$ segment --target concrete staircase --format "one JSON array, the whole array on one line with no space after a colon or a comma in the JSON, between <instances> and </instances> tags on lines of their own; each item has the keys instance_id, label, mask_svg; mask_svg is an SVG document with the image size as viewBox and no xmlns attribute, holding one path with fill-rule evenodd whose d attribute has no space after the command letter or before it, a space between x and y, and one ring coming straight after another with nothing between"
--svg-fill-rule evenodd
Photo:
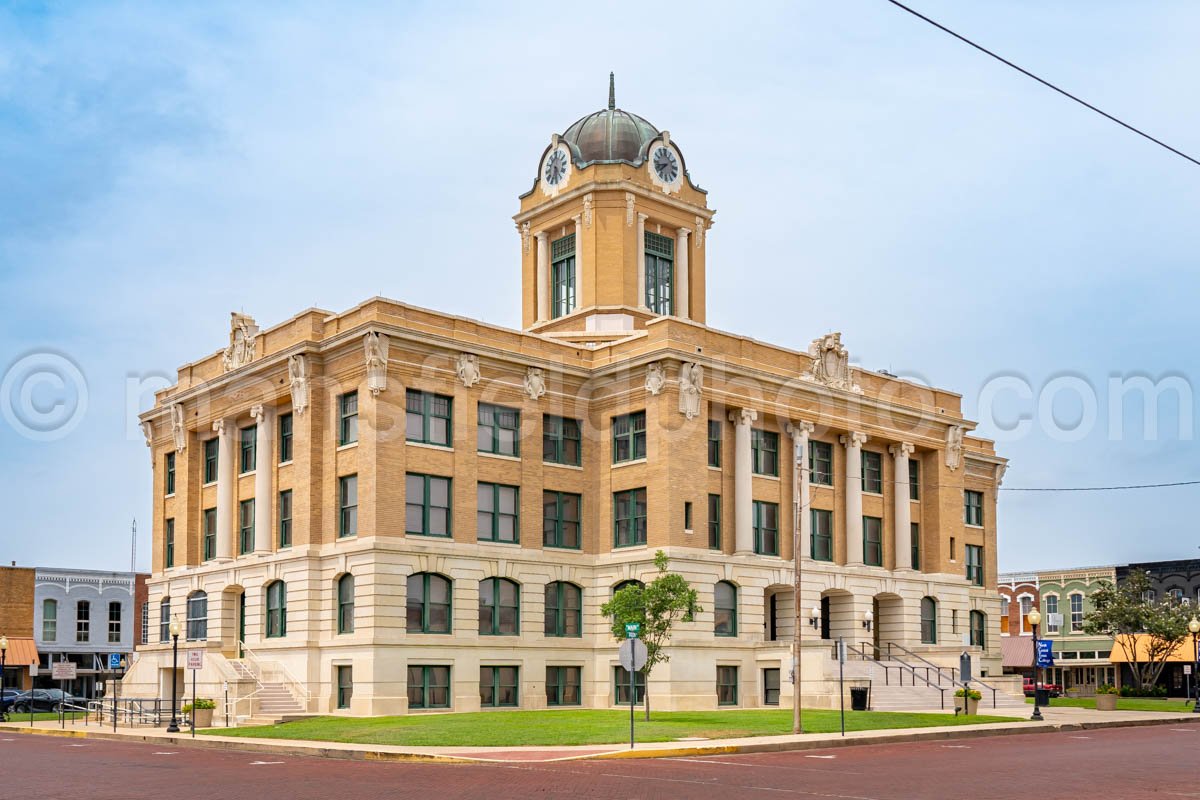
<instances>
[{"instance_id":1,"label":"concrete staircase","mask_svg":"<svg viewBox=\"0 0 1200 800\"><path fill-rule=\"evenodd\" d=\"M309 716L304 708L295 698L283 682L263 682L248 663L240 660L232 660L228 662L240 679L254 682L258 687L252 702L252 717L239 721L240 725L248 726L255 725L273 725L285 721Z\"/></svg>"},{"instance_id":2,"label":"concrete staircase","mask_svg":"<svg viewBox=\"0 0 1200 800\"><path fill-rule=\"evenodd\" d=\"M871 683L871 709L881 711L936 711L943 710L953 712L957 687L949 680L951 670L943 669L940 685L936 670L929 668L928 679L932 686L923 679L927 674L924 666L917 666L915 684L912 672L897 661L848 660L845 666L845 678L868 679ZM974 686L982 693L983 697L979 704L979 713L1013 716L1029 712L1023 699L997 688L994 709L992 691L975 682Z\"/></svg>"}]
</instances>

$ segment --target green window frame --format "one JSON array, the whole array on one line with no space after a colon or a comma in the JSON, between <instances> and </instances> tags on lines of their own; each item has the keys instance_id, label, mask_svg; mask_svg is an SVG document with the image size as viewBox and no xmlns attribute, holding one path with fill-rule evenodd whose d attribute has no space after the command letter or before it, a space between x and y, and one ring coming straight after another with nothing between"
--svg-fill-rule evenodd
<instances>
[{"instance_id":1,"label":"green window frame","mask_svg":"<svg viewBox=\"0 0 1200 800\"><path fill-rule=\"evenodd\" d=\"M834 557L833 538L833 515L832 511L820 509L811 509L811 555L814 560L826 562L832 562Z\"/></svg>"},{"instance_id":2,"label":"green window frame","mask_svg":"<svg viewBox=\"0 0 1200 800\"><path fill-rule=\"evenodd\" d=\"M721 420L717 419L708 419L708 425L707 462L709 467L721 468L721 449L723 437L723 424Z\"/></svg>"},{"instance_id":3,"label":"green window frame","mask_svg":"<svg viewBox=\"0 0 1200 800\"><path fill-rule=\"evenodd\" d=\"M564 638L582 638L582 589L577 585L564 581L548 582L545 588L544 635L549 637Z\"/></svg>"},{"instance_id":4,"label":"green window frame","mask_svg":"<svg viewBox=\"0 0 1200 800\"><path fill-rule=\"evenodd\" d=\"M240 500L239 507L239 555L245 555L253 552L255 532L254 524L255 510L255 499Z\"/></svg>"},{"instance_id":5,"label":"green window frame","mask_svg":"<svg viewBox=\"0 0 1200 800\"><path fill-rule=\"evenodd\" d=\"M833 486L833 449L831 443L814 440L810 440L810 482L814 485Z\"/></svg>"},{"instance_id":6,"label":"green window frame","mask_svg":"<svg viewBox=\"0 0 1200 800\"><path fill-rule=\"evenodd\" d=\"M408 709L449 708L451 703L450 682L451 667L447 665L430 665L426 666L408 666L407 672Z\"/></svg>"},{"instance_id":7,"label":"green window frame","mask_svg":"<svg viewBox=\"0 0 1200 800\"><path fill-rule=\"evenodd\" d=\"M164 569L174 568L175 558L174 554L175 550L175 521L172 517L164 521Z\"/></svg>"},{"instance_id":8,"label":"green window frame","mask_svg":"<svg viewBox=\"0 0 1200 800\"><path fill-rule=\"evenodd\" d=\"M543 415L543 462L576 466L581 465L581 425L580 420L551 415Z\"/></svg>"},{"instance_id":9,"label":"green window frame","mask_svg":"<svg viewBox=\"0 0 1200 800\"><path fill-rule=\"evenodd\" d=\"M626 547L646 544L647 518L646 489L643 487L614 493L614 547Z\"/></svg>"},{"instance_id":10,"label":"green window frame","mask_svg":"<svg viewBox=\"0 0 1200 800\"><path fill-rule=\"evenodd\" d=\"M292 490L288 489L279 492L279 516L278 547L282 549L290 547L292 543Z\"/></svg>"},{"instance_id":11,"label":"green window frame","mask_svg":"<svg viewBox=\"0 0 1200 800\"><path fill-rule=\"evenodd\" d=\"M165 495L170 496L175 494L176 478L176 452L165 453Z\"/></svg>"},{"instance_id":12,"label":"green window frame","mask_svg":"<svg viewBox=\"0 0 1200 800\"><path fill-rule=\"evenodd\" d=\"M246 474L256 470L256 451L257 425L252 425L239 430L239 474Z\"/></svg>"},{"instance_id":13,"label":"green window frame","mask_svg":"<svg viewBox=\"0 0 1200 800\"><path fill-rule=\"evenodd\" d=\"M408 633L435 634L450 634L452 629L453 597L453 589L451 581L444 576L436 573L422 572L410 575L407 580L406 613L406 629Z\"/></svg>"},{"instance_id":14,"label":"green window frame","mask_svg":"<svg viewBox=\"0 0 1200 800\"><path fill-rule=\"evenodd\" d=\"M357 474L339 477L339 509L338 538L344 538L356 536L358 532L357 525L358 493Z\"/></svg>"},{"instance_id":15,"label":"green window frame","mask_svg":"<svg viewBox=\"0 0 1200 800\"><path fill-rule=\"evenodd\" d=\"M519 666L480 666L480 702L482 708L509 707L517 707L519 703Z\"/></svg>"},{"instance_id":16,"label":"green window frame","mask_svg":"<svg viewBox=\"0 0 1200 800\"><path fill-rule=\"evenodd\" d=\"M714 635L721 637L736 637L738 633L738 622L737 605L738 593L735 585L727 581L718 581L714 587Z\"/></svg>"},{"instance_id":17,"label":"green window frame","mask_svg":"<svg viewBox=\"0 0 1200 800\"><path fill-rule=\"evenodd\" d=\"M645 410L613 417L611 421L612 435L612 463L616 464L646 458L646 417Z\"/></svg>"},{"instance_id":18,"label":"green window frame","mask_svg":"<svg viewBox=\"0 0 1200 800\"><path fill-rule=\"evenodd\" d=\"M406 533L410 534L448 538L452 536L452 479L447 477L413 473L407 473L406 478Z\"/></svg>"},{"instance_id":19,"label":"green window frame","mask_svg":"<svg viewBox=\"0 0 1200 800\"><path fill-rule=\"evenodd\" d=\"M619 706L631 706L631 676L633 685L633 696L632 704L636 705L644 702L646 689L645 680L645 674L643 670L639 670L631 675L623 666L615 666L613 670L614 680L614 703Z\"/></svg>"},{"instance_id":20,"label":"green window frame","mask_svg":"<svg viewBox=\"0 0 1200 800\"><path fill-rule=\"evenodd\" d=\"M710 549L717 550L722 550L721 533L721 495L717 494L708 494L708 545Z\"/></svg>"},{"instance_id":21,"label":"green window frame","mask_svg":"<svg viewBox=\"0 0 1200 800\"><path fill-rule=\"evenodd\" d=\"M336 585L337 603L337 634L343 634L353 633L355 629L355 579L352 574L346 573L339 578Z\"/></svg>"},{"instance_id":22,"label":"green window frame","mask_svg":"<svg viewBox=\"0 0 1200 800\"><path fill-rule=\"evenodd\" d=\"M452 447L453 428L452 424L453 408L453 397L408 388L406 392L406 441L445 447Z\"/></svg>"},{"instance_id":23,"label":"green window frame","mask_svg":"<svg viewBox=\"0 0 1200 800\"><path fill-rule=\"evenodd\" d=\"M58 604L56 600L52 599L43 599L43 606L42 639L47 642L55 642L57 638L57 614Z\"/></svg>"},{"instance_id":24,"label":"green window frame","mask_svg":"<svg viewBox=\"0 0 1200 800\"><path fill-rule=\"evenodd\" d=\"M267 600L266 627L266 638L281 638L286 636L287 627L286 585L281 579L268 584L266 591Z\"/></svg>"},{"instance_id":25,"label":"green window frame","mask_svg":"<svg viewBox=\"0 0 1200 800\"><path fill-rule=\"evenodd\" d=\"M219 437L215 437L205 441L203 446L204 452L204 481L205 485L215 482L218 477Z\"/></svg>"},{"instance_id":26,"label":"green window frame","mask_svg":"<svg viewBox=\"0 0 1200 800\"><path fill-rule=\"evenodd\" d=\"M552 319L564 316L574 311L576 300L576 243L574 234L569 234L551 242L550 248L551 266L550 274L552 295L551 312Z\"/></svg>"},{"instance_id":27,"label":"green window frame","mask_svg":"<svg viewBox=\"0 0 1200 800\"><path fill-rule=\"evenodd\" d=\"M202 513L202 561L212 560L216 555L215 551L216 539L216 508L205 509Z\"/></svg>"},{"instance_id":28,"label":"green window frame","mask_svg":"<svg viewBox=\"0 0 1200 800\"><path fill-rule=\"evenodd\" d=\"M518 409L479 402L478 409L477 447L479 452L516 457L520 456L520 413Z\"/></svg>"},{"instance_id":29,"label":"green window frame","mask_svg":"<svg viewBox=\"0 0 1200 800\"><path fill-rule=\"evenodd\" d=\"M758 429L751 429L752 472L759 475L778 476L779 470L778 452L779 446L779 435L775 432Z\"/></svg>"},{"instance_id":30,"label":"green window frame","mask_svg":"<svg viewBox=\"0 0 1200 800\"><path fill-rule=\"evenodd\" d=\"M581 686L582 668L577 666L546 666L546 697L548 706L581 706Z\"/></svg>"},{"instance_id":31,"label":"green window frame","mask_svg":"<svg viewBox=\"0 0 1200 800\"><path fill-rule=\"evenodd\" d=\"M278 422L279 426L279 464L285 464L293 461L293 415L291 412L280 415Z\"/></svg>"},{"instance_id":32,"label":"green window frame","mask_svg":"<svg viewBox=\"0 0 1200 800\"><path fill-rule=\"evenodd\" d=\"M780 705L780 694L781 672L780 668L764 668L762 672L763 676L764 698L764 705L769 706L776 706Z\"/></svg>"},{"instance_id":33,"label":"green window frame","mask_svg":"<svg viewBox=\"0 0 1200 800\"><path fill-rule=\"evenodd\" d=\"M738 706L739 684L739 668L735 666L727 666L717 665L717 672L716 687L718 706Z\"/></svg>"},{"instance_id":34,"label":"green window frame","mask_svg":"<svg viewBox=\"0 0 1200 800\"><path fill-rule=\"evenodd\" d=\"M778 520L778 504L764 501L753 501L753 518L754 552L760 555L779 556Z\"/></svg>"},{"instance_id":35,"label":"green window frame","mask_svg":"<svg viewBox=\"0 0 1200 800\"><path fill-rule=\"evenodd\" d=\"M964 490L964 520L965 524L973 526L983 526L984 522L983 513L983 493L979 491L969 490Z\"/></svg>"},{"instance_id":36,"label":"green window frame","mask_svg":"<svg viewBox=\"0 0 1200 800\"><path fill-rule=\"evenodd\" d=\"M882 494L883 481L882 474L882 454L864 449L861 453L862 488L865 493Z\"/></svg>"},{"instance_id":37,"label":"green window frame","mask_svg":"<svg viewBox=\"0 0 1200 800\"><path fill-rule=\"evenodd\" d=\"M337 690L336 705L338 709L350 709L353 693L353 687L352 666L348 665L336 665L336 680Z\"/></svg>"},{"instance_id":38,"label":"green window frame","mask_svg":"<svg viewBox=\"0 0 1200 800\"><path fill-rule=\"evenodd\" d=\"M919 571L921 568L921 552L920 529L919 523L912 522L910 526L911 562L911 568Z\"/></svg>"},{"instance_id":39,"label":"green window frame","mask_svg":"<svg viewBox=\"0 0 1200 800\"><path fill-rule=\"evenodd\" d=\"M543 546L550 548L581 549L582 496L578 494L546 490L543 494Z\"/></svg>"},{"instance_id":40,"label":"green window frame","mask_svg":"<svg viewBox=\"0 0 1200 800\"><path fill-rule=\"evenodd\" d=\"M494 577L479 581L479 634L486 636L515 636L520 634L520 585L510 579Z\"/></svg>"},{"instance_id":41,"label":"green window frame","mask_svg":"<svg viewBox=\"0 0 1200 800\"><path fill-rule=\"evenodd\" d=\"M973 545L969 544L965 546L965 555L966 577L971 584L978 586L984 586L984 580L983 547L979 545Z\"/></svg>"},{"instance_id":42,"label":"green window frame","mask_svg":"<svg viewBox=\"0 0 1200 800\"><path fill-rule=\"evenodd\" d=\"M339 433L338 442L339 446L349 445L358 441L358 391L352 391L340 395L338 403L339 413Z\"/></svg>"},{"instance_id":43,"label":"green window frame","mask_svg":"<svg viewBox=\"0 0 1200 800\"><path fill-rule=\"evenodd\" d=\"M1082 631L1084 622L1084 595L1078 592L1074 592L1069 595L1069 617L1070 631L1075 632Z\"/></svg>"},{"instance_id":44,"label":"green window frame","mask_svg":"<svg viewBox=\"0 0 1200 800\"><path fill-rule=\"evenodd\" d=\"M920 606L921 642L927 644L936 644L938 636L938 622L937 618L938 606L937 600L929 596L922 598Z\"/></svg>"},{"instance_id":45,"label":"green window frame","mask_svg":"<svg viewBox=\"0 0 1200 800\"><path fill-rule=\"evenodd\" d=\"M656 314L665 316L673 313L673 295L674 241L668 237L647 231L644 239L646 307Z\"/></svg>"},{"instance_id":46,"label":"green window frame","mask_svg":"<svg viewBox=\"0 0 1200 800\"><path fill-rule=\"evenodd\" d=\"M868 566L883 566L883 548L882 519L878 517L862 516L862 528L864 564Z\"/></svg>"},{"instance_id":47,"label":"green window frame","mask_svg":"<svg viewBox=\"0 0 1200 800\"><path fill-rule=\"evenodd\" d=\"M159 626L160 642L165 643L170 641L171 602L169 597L164 597L160 602L160 619Z\"/></svg>"},{"instance_id":48,"label":"green window frame","mask_svg":"<svg viewBox=\"0 0 1200 800\"><path fill-rule=\"evenodd\" d=\"M916 459L908 459L909 477L909 499L912 501L920 501L920 470L921 462Z\"/></svg>"},{"instance_id":49,"label":"green window frame","mask_svg":"<svg viewBox=\"0 0 1200 800\"><path fill-rule=\"evenodd\" d=\"M978 610L971 610L969 616L969 622L970 642L971 646L979 647L985 651L987 650L986 621L986 615L982 612Z\"/></svg>"},{"instance_id":50,"label":"green window frame","mask_svg":"<svg viewBox=\"0 0 1200 800\"><path fill-rule=\"evenodd\" d=\"M510 543L518 543L520 539L519 531L520 515L519 487L499 484L479 482L477 486L477 540Z\"/></svg>"}]
</instances>

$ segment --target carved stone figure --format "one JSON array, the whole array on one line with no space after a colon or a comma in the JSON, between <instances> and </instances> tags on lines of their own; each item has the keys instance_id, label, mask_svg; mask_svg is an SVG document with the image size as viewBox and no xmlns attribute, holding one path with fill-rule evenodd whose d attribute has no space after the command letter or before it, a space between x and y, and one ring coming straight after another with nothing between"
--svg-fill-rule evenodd
<instances>
[{"instance_id":1,"label":"carved stone figure","mask_svg":"<svg viewBox=\"0 0 1200 800\"><path fill-rule=\"evenodd\" d=\"M679 382L679 411L689 420L700 414L703 386L703 367L696 363L686 363L681 366Z\"/></svg>"},{"instance_id":2,"label":"carved stone figure","mask_svg":"<svg viewBox=\"0 0 1200 800\"><path fill-rule=\"evenodd\" d=\"M530 221L526 221L520 224L520 233L522 238L523 252L528 255L530 246Z\"/></svg>"},{"instance_id":3,"label":"carved stone figure","mask_svg":"<svg viewBox=\"0 0 1200 800\"><path fill-rule=\"evenodd\" d=\"M995 482L997 487L1001 486L1007 470L1008 466L1007 464L1002 463L995 466Z\"/></svg>"},{"instance_id":4,"label":"carved stone figure","mask_svg":"<svg viewBox=\"0 0 1200 800\"><path fill-rule=\"evenodd\" d=\"M385 335L373 332L364 335L364 350L367 374L367 385L373 396L376 396L387 388L387 369L389 346L389 338Z\"/></svg>"},{"instance_id":5,"label":"carved stone figure","mask_svg":"<svg viewBox=\"0 0 1200 800\"><path fill-rule=\"evenodd\" d=\"M229 371L248 364L255 357L255 341L259 329L252 317L236 312L231 312L231 319L230 342L223 354L222 361L225 371Z\"/></svg>"},{"instance_id":6,"label":"carved stone figure","mask_svg":"<svg viewBox=\"0 0 1200 800\"><path fill-rule=\"evenodd\" d=\"M302 353L288 357L288 366L293 412L298 415L302 415L309 405L308 395L308 375L307 358Z\"/></svg>"},{"instance_id":7,"label":"carved stone figure","mask_svg":"<svg viewBox=\"0 0 1200 800\"><path fill-rule=\"evenodd\" d=\"M457 359L456 372L459 380L463 383L465 387L469 388L479 382L481 376L478 364L477 356L473 354L461 353Z\"/></svg>"},{"instance_id":8,"label":"carved stone figure","mask_svg":"<svg viewBox=\"0 0 1200 800\"><path fill-rule=\"evenodd\" d=\"M633 226L634 221L635 211L635 195L627 192L625 196L626 202L626 210L625 219L627 227Z\"/></svg>"},{"instance_id":9,"label":"carved stone figure","mask_svg":"<svg viewBox=\"0 0 1200 800\"><path fill-rule=\"evenodd\" d=\"M147 447L152 447L153 441L153 425L149 420L141 422L142 431L145 438L145 443Z\"/></svg>"},{"instance_id":10,"label":"carved stone figure","mask_svg":"<svg viewBox=\"0 0 1200 800\"><path fill-rule=\"evenodd\" d=\"M661 363L656 362L648 365L647 370L647 376L645 382L645 389L653 396L657 396L662 390L665 385L666 379L664 367Z\"/></svg>"},{"instance_id":11,"label":"carved stone figure","mask_svg":"<svg viewBox=\"0 0 1200 800\"><path fill-rule=\"evenodd\" d=\"M527 371L524 378L524 390L531 400L536 400L545 394L545 383L543 369L530 367Z\"/></svg>"},{"instance_id":12,"label":"carved stone figure","mask_svg":"<svg viewBox=\"0 0 1200 800\"><path fill-rule=\"evenodd\" d=\"M695 248L703 250L706 226L705 220L702 217L698 216L695 219L696 225Z\"/></svg>"},{"instance_id":13,"label":"carved stone figure","mask_svg":"<svg viewBox=\"0 0 1200 800\"><path fill-rule=\"evenodd\" d=\"M807 380L858 394L862 393L861 387L856 384L854 373L849 364L848 350L842 345L840 332L834 332L812 341L809 348L809 354L812 359L810 372L801 377Z\"/></svg>"},{"instance_id":14,"label":"carved stone figure","mask_svg":"<svg viewBox=\"0 0 1200 800\"><path fill-rule=\"evenodd\" d=\"M182 404L177 403L170 405L170 411L172 431L176 451L183 451L186 447L187 440L184 416L184 412Z\"/></svg>"},{"instance_id":15,"label":"carved stone figure","mask_svg":"<svg viewBox=\"0 0 1200 800\"><path fill-rule=\"evenodd\" d=\"M945 462L947 467L952 470L956 470L961 462L963 446L963 434L964 430L962 426L952 426L947 429L946 446L946 458Z\"/></svg>"},{"instance_id":16,"label":"carved stone figure","mask_svg":"<svg viewBox=\"0 0 1200 800\"><path fill-rule=\"evenodd\" d=\"M593 214L592 207L593 198L591 194L584 195L583 204L583 219L584 223L589 229L592 225Z\"/></svg>"}]
</instances>

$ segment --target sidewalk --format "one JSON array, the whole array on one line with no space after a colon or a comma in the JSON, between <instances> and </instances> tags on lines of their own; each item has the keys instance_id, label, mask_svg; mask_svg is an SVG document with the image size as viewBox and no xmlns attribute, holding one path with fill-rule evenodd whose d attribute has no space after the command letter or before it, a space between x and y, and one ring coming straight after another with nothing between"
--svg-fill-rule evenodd
<instances>
[{"instance_id":1,"label":"sidewalk","mask_svg":"<svg viewBox=\"0 0 1200 800\"><path fill-rule=\"evenodd\" d=\"M490 762L506 763L615 758L659 758L819 749L847 746L951 739L1151 725L1191 725L1200 723L1200 715L1190 713L1106 711L1072 708L1045 708L1043 722L1018 722L963 726L848 732L844 737L836 733L766 736L720 740L663 742L639 744L631 750L627 744L543 747L416 747L213 736L191 736L188 731L171 735L158 728L113 729L95 724L67 723L65 730L56 722L39 722L31 726L13 722L0 725L0 732L89 738L106 740L147 742L162 746L181 746L301 756L403 762L467 763Z\"/></svg>"}]
</instances>

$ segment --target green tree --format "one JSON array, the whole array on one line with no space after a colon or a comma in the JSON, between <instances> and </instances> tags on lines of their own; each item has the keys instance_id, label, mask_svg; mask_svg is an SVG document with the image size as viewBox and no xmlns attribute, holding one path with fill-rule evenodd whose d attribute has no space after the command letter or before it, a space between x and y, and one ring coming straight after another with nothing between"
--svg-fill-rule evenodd
<instances>
[{"instance_id":1,"label":"green tree","mask_svg":"<svg viewBox=\"0 0 1200 800\"><path fill-rule=\"evenodd\" d=\"M1090 595L1094 609L1084 617L1084 632L1090 635L1104 635L1110 637L1123 652L1132 672L1135 687L1140 693L1156 684L1169 658L1189 634L1187 626L1192 614L1191 608L1171 598L1151 600L1148 594L1152 586L1150 576L1145 571L1135 571L1123 582L1115 585L1106 583Z\"/></svg>"},{"instance_id":2,"label":"green tree","mask_svg":"<svg viewBox=\"0 0 1200 800\"><path fill-rule=\"evenodd\" d=\"M669 655L664 649L670 639L674 624L678 621L692 621L694 615L703 611L697 601L697 593L680 574L667 572L669 558L660 550L655 553L654 561L659 573L648 585L632 584L617 591L611 600L601 607L602 614L611 619L614 638L625 639L625 623L634 622L641 624L639 637L646 646L647 660L643 672L646 685L645 695L645 720L650 720L649 695L649 679L655 665L669 660ZM636 684L631 679L631 692Z\"/></svg>"}]
</instances>

